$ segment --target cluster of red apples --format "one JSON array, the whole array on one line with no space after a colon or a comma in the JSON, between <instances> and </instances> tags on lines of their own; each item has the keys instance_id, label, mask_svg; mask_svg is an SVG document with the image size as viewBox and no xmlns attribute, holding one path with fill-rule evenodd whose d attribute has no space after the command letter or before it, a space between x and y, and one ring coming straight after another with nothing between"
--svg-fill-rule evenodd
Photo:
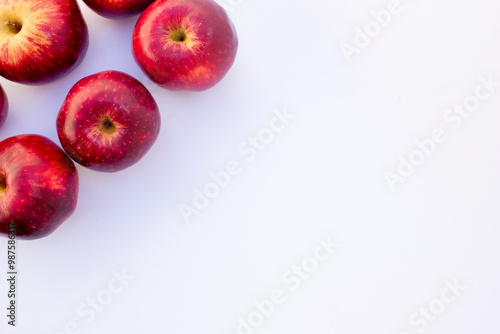
<instances>
[{"instance_id":1,"label":"cluster of red apples","mask_svg":"<svg viewBox=\"0 0 500 334\"><path fill-rule=\"evenodd\" d=\"M7 236L9 223L15 223L17 237L21 239L36 239L49 235L73 213L77 205L79 177L74 162L90 169L102 172L116 172L132 166L145 155L157 139L160 128L160 112L154 98L142 83L128 74L117 71L104 71L84 77L71 87L59 111L55 124L62 149L48 138L35 134L18 135L0 141L0 235ZM83 0L92 10L107 18L116 19L139 14L132 36L132 53L137 64L152 81L165 89L178 90L204 91L218 83L227 73L235 59L238 43L234 27L223 8L212 0ZM67 74L82 62L89 44L88 29L77 0L0 0L0 75L9 80L26 85L38 85L51 82ZM8 102L4 91L0 86L0 127L4 123L8 110Z\"/></svg>"}]
</instances>

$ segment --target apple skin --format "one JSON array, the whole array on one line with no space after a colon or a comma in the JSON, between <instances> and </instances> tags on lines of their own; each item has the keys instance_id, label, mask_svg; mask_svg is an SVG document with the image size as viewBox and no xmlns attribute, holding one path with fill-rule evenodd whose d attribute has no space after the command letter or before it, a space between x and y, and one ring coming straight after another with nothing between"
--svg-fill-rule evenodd
<instances>
[{"instance_id":1,"label":"apple skin","mask_svg":"<svg viewBox=\"0 0 500 334\"><path fill-rule=\"evenodd\" d=\"M0 142L0 235L7 236L9 228L8 224L13 222L16 226L16 237L20 239L36 239L44 237L50 234L62 224L75 210L78 197L78 172L73 162L54 142L47 138L39 135L28 134L11 137Z\"/></svg>"},{"instance_id":2,"label":"apple skin","mask_svg":"<svg viewBox=\"0 0 500 334\"><path fill-rule=\"evenodd\" d=\"M105 71L90 75L80 80L72 87L64 101L57 117L57 131L62 146L68 155L79 164L93 170L104 172L115 172L129 167L137 162L147 153L158 137L161 121L159 110L155 100L145 86L136 79L125 73L117 71Z\"/></svg>"},{"instance_id":3,"label":"apple skin","mask_svg":"<svg viewBox=\"0 0 500 334\"><path fill-rule=\"evenodd\" d=\"M0 128L4 124L8 114L9 105L8 103L8 99L6 94L5 91L1 85L0 87Z\"/></svg>"},{"instance_id":4,"label":"apple skin","mask_svg":"<svg viewBox=\"0 0 500 334\"><path fill-rule=\"evenodd\" d=\"M86 4L91 9L98 14L104 17L112 19L117 19L126 17L138 14L147 8L154 0L130 0L126 1L106 0L83 0Z\"/></svg>"},{"instance_id":5,"label":"apple skin","mask_svg":"<svg viewBox=\"0 0 500 334\"><path fill-rule=\"evenodd\" d=\"M88 29L76 0L0 0L0 75L7 79L18 83L34 85L49 83L67 74L82 62L88 48Z\"/></svg>"},{"instance_id":6,"label":"apple skin","mask_svg":"<svg viewBox=\"0 0 500 334\"><path fill-rule=\"evenodd\" d=\"M212 87L220 81L227 73L233 64L237 53L238 41L236 30L225 10L213 0L157 0L150 5L140 16L133 30L132 52L135 60L144 73L154 82L164 88L171 90L203 91Z\"/></svg>"}]
</instances>

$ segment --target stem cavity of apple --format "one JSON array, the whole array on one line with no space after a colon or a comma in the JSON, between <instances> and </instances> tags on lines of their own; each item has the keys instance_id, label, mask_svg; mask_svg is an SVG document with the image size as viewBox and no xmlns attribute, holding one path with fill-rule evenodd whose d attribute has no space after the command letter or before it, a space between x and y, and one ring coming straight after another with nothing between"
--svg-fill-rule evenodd
<instances>
[{"instance_id":1,"label":"stem cavity of apple","mask_svg":"<svg viewBox=\"0 0 500 334\"><path fill-rule=\"evenodd\" d=\"M6 190L7 186L6 182L6 178L4 174L0 174L0 195L4 193Z\"/></svg>"},{"instance_id":2,"label":"stem cavity of apple","mask_svg":"<svg viewBox=\"0 0 500 334\"><path fill-rule=\"evenodd\" d=\"M103 118L102 116L99 126L99 131L101 131L101 132L109 135L113 134L116 130L116 126L111 120L108 116L104 116Z\"/></svg>"},{"instance_id":3,"label":"stem cavity of apple","mask_svg":"<svg viewBox=\"0 0 500 334\"><path fill-rule=\"evenodd\" d=\"M186 31L183 27L179 27L170 31L170 35L171 39L175 42L179 42L181 43L186 41L187 39L187 35Z\"/></svg>"},{"instance_id":4,"label":"stem cavity of apple","mask_svg":"<svg viewBox=\"0 0 500 334\"><path fill-rule=\"evenodd\" d=\"M5 24L13 34L16 34L20 32L22 28L22 24L18 22L10 21L6 21Z\"/></svg>"}]
</instances>

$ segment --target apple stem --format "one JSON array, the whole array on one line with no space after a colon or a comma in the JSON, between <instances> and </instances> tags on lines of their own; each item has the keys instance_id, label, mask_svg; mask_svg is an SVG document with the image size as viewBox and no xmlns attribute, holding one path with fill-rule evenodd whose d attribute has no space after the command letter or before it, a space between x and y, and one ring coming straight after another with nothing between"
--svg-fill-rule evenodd
<instances>
[{"instance_id":1,"label":"apple stem","mask_svg":"<svg viewBox=\"0 0 500 334\"><path fill-rule=\"evenodd\" d=\"M14 22L8 21L4 24L7 26L11 29L12 32L17 33L21 30L22 26L21 24Z\"/></svg>"}]
</instances>

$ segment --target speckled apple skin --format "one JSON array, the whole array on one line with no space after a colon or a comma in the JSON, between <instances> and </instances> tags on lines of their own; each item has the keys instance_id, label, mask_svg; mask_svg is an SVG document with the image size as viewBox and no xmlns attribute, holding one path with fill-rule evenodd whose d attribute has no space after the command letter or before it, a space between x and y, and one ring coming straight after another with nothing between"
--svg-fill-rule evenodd
<instances>
[{"instance_id":1,"label":"speckled apple skin","mask_svg":"<svg viewBox=\"0 0 500 334\"><path fill-rule=\"evenodd\" d=\"M149 5L155 0L129 0L125 1L109 0L83 0L89 8L90 8L98 14L104 17L113 19L117 19L135 15L141 13Z\"/></svg>"},{"instance_id":2,"label":"speckled apple skin","mask_svg":"<svg viewBox=\"0 0 500 334\"><path fill-rule=\"evenodd\" d=\"M0 235L7 236L9 223L14 223L16 227L16 237L20 239L37 239L47 236L59 227L75 210L78 197L78 173L72 160L53 142L48 138L38 135L20 135L8 138L0 142L0 174L5 176L6 185L5 192L0 194Z\"/></svg>"},{"instance_id":3,"label":"speckled apple skin","mask_svg":"<svg viewBox=\"0 0 500 334\"><path fill-rule=\"evenodd\" d=\"M9 106L8 101L7 95L6 95L5 91L1 85L0 87L0 128L5 123L8 113Z\"/></svg>"},{"instance_id":4,"label":"speckled apple skin","mask_svg":"<svg viewBox=\"0 0 500 334\"><path fill-rule=\"evenodd\" d=\"M12 38L0 40L0 75L9 80L23 84L36 85L45 84L53 81L67 74L81 63L87 51L89 42L88 29L76 0L0 0L0 19L7 20L9 16L4 17L10 10L18 20L23 22L23 26L20 32Z\"/></svg>"},{"instance_id":5,"label":"speckled apple skin","mask_svg":"<svg viewBox=\"0 0 500 334\"><path fill-rule=\"evenodd\" d=\"M104 172L116 172L129 167L139 161L149 150L157 139L160 130L161 120L158 107L153 97L144 85L128 74L117 71L104 71L86 77L77 82L70 90L59 112L57 119L57 131L62 146L69 156L78 163L93 170ZM117 125L116 132L110 136L97 131L100 119L108 115L112 122Z\"/></svg>"},{"instance_id":6,"label":"speckled apple skin","mask_svg":"<svg viewBox=\"0 0 500 334\"><path fill-rule=\"evenodd\" d=\"M151 80L166 89L177 90L204 91L214 86L225 76L233 64L236 56L238 45L237 34L233 24L224 9L213 0L157 0L144 11L139 18L134 28L133 35L133 56L138 65ZM182 25L190 35L188 43L172 43L168 31Z\"/></svg>"}]
</instances>

